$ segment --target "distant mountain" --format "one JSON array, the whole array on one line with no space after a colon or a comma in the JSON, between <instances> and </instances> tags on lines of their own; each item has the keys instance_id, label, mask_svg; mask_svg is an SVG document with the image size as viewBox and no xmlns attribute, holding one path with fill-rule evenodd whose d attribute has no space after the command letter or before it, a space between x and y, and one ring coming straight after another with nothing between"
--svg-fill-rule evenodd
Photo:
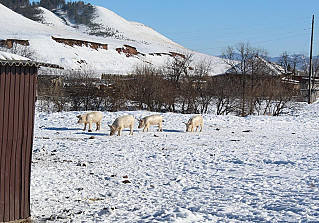
<instances>
[{"instance_id":1,"label":"distant mountain","mask_svg":"<svg viewBox=\"0 0 319 223\"><path fill-rule=\"evenodd\" d=\"M304 68L309 64L309 57L304 55L305 54L293 54L288 56L288 62L289 60L291 64L296 63L296 66L298 70L303 70L308 68ZM281 65L283 58L279 56L280 57L270 57L269 60L270 61L278 64ZM317 60L319 57L317 56L313 56L313 60Z\"/></svg>"},{"instance_id":2,"label":"distant mountain","mask_svg":"<svg viewBox=\"0 0 319 223\"><path fill-rule=\"evenodd\" d=\"M304 55L305 54L291 54L293 55L289 55L287 59L288 59L289 63L292 64L293 64L295 60L296 62L297 69L302 70L303 70L305 66L309 63L309 57ZM282 65L283 61L283 58L280 56L276 56L278 57L268 57L264 58L266 61L278 64L278 65ZM235 60L241 61L241 55L238 53L234 53L233 58ZM319 56L313 56L313 58L314 60L319 59ZM218 57L222 58L223 56L221 55Z\"/></svg>"},{"instance_id":3,"label":"distant mountain","mask_svg":"<svg viewBox=\"0 0 319 223\"><path fill-rule=\"evenodd\" d=\"M74 23L68 16L67 12L61 9L50 11L39 6L40 15L37 15L41 22L35 22L20 15L0 4L0 9L2 20L0 24L0 40L3 46L9 47L14 43L29 50L30 54L35 60L57 64L69 70L77 70L84 69L93 70L98 74L104 73L115 74L127 74L131 72L133 67L138 64L147 64L160 65L166 62L171 56L192 53L194 61L198 62L202 60L210 61L212 65L212 70L211 75L223 73L227 69L227 65L224 63L223 59L192 51L176 43L165 37L151 28L139 23L128 21L111 11L103 7L93 6L94 10L93 16L89 25L79 24Z\"/></svg>"}]
</instances>

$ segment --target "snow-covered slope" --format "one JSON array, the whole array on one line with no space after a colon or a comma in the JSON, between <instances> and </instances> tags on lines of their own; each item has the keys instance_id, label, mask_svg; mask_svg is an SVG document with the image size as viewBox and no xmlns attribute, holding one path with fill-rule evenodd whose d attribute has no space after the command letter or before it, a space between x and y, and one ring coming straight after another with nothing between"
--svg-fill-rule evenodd
<instances>
[{"instance_id":1,"label":"snow-covered slope","mask_svg":"<svg viewBox=\"0 0 319 223\"><path fill-rule=\"evenodd\" d=\"M48 10L41 8L43 20L42 23L32 21L14 12L0 4L0 9L2 20L0 27L1 31L0 36L1 40L11 39L28 40L31 45L27 47L34 53L34 59L42 62L55 63L67 69L88 69L93 70L98 74L102 73L121 74L129 73L135 65L142 63L161 65L171 56L165 54L170 52L187 53L195 53L194 57L194 61L204 60L211 61L213 68L212 75L224 72L227 66L224 63L222 59L204 54L193 52L174 42L163 36L154 30L142 24L128 21L107 9L96 6L93 22L99 25L100 30L110 29L116 31L116 35L110 37L94 36L88 34L90 30L88 27L80 26L69 26L60 18ZM52 37L70 40L85 41L90 43L107 44L107 49L98 48L94 49L84 44L70 45L55 41ZM124 44L136 48L137 55L128 55L117 51L116 49L123 48ZM152 54L153 53L163 53L161 56Z\"/></svg>"},{"instance_id":2,"label":"snow-covered slope","mask_svg":"<svg viewBox=\"0 0 319 223\"><path fill-rule=\"evenodd\" d=\"M105 8L97 6L96 8L95 15L93 22L105 26L106 23L108 27L119 31L119 35L121 35L127 39L133 40L142 43L146 43L147 45L154 44L165 46L169 46L173 49L185 50L183 47L170 40L149 27L143 24L135 22L131 22L126 20L113 12Z\"/></svg>"},{"instance_id":3,"label":"snow-covered slope","mask_svg":"<svg viewBox=\"0 0 319 223\"><path fill-rule=\"evenodd\" d=\"M42 19L41 20L42 23L48 26L57 28L62 30L74 32L74 28L66 24L66 22L61 18L56 15L52 12L42 7L37 7L43 12L38 16L41 16Z\"/></svg>"}]
</instances>

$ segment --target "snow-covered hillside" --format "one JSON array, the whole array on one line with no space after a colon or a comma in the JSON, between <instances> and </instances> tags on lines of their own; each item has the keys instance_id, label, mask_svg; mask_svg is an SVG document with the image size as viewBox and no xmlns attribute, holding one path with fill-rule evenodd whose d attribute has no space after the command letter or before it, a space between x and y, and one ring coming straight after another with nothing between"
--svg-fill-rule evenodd
<instances>
[{"instance_id":1,"label":"snow-covered hillside","mask_svg":"<svg viewBox=\"0 0 319 223\"><path fill-rule=\"evenodd\" d=\"M0 40L15 39L28 41L30 45L28 48L35 53L35 59L42 62L55 63L67 69L86 69L93 70L97 73L124 74L129 73L135 65L143 63L160 65L167 61L170 52L183 53L195 53L194 58L195 62L202 60L211 61L212 67L212 75L221 73L225 71L227 66L220 58L190 51L165 37L154 30L142 24L128 21L109 10L101 7L95 7L94 23L99 25L101 31L107 29L116 30L117 34L112 37L105 37L89 35L90 28L83 26L72 26L68 25L60 18L50 11L41 7L43 20L42 23L32 21L14 12L0 4L0 9L2 20L0 24ZM122 49L126 50L127 47L135 48L137 53L129 55L119 51ZM101 47L97 49L90 47L92 43L107 45L107 49ZM52 38L60 38L60 43ZM85 42L89 42L85 47ZM75 45L73 41L77 41Z\"/></svg>"},{"instance_id":2,"label":"snow-covered hillside","mask_svg":"<svg viewBox=\"0 0 319 223\"><path fill-rule=\"evenodd\" d=\"M109 136L109 129L107 125L120 115L131 114L138 118L149 115L148 111L105 112L100 132L82 132L83 125L76 124L79 112L45 113L36 112L31 185L31 209L33 222L189 222L319 222L319 130L318 126L319 112L319 104L303 105L294 114L278 117L262 116L254 117L218 116L210 114L204 114L204 129L202 133L185 133L185 123L191 115L164 113L164 131L159 133L153 126L147 134L134 126L134 135L129 135L129 129L124 129L122 136Z\"/></svg>"}]
</instances>

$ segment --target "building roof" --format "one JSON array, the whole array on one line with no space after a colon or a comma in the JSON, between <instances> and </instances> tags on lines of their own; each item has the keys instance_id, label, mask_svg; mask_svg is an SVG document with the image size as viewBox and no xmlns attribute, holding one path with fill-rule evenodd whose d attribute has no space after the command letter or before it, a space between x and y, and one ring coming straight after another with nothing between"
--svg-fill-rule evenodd
<instances>
[{"instance_id":1,"label":"building roof","mask_svg":"<svg viewBox=\"0 0 319 223\"><path fill-rule=\"evenodd\" d=\"M278 76L284 74L288 73L287 72L283 67L275 63L267 61L259 56L256 56L256 60L257 59L262 62L263 62L265 66L266 66L272 71L273 75L277 75Z\"/></svg>"},{"instance_id":2,"label":"building roof","mask_svg":"<svg viewBox=\"0 0 319 223\"><path fill-rule=\"evenodd\" d=\"M60 69L64 69L64 68L59 66L59 65L47 63L32 61L14 60L1 60L0 58L0 65L5 66L5 65L12 66L22 66L39 67L47 67Z\"/></svg>"},{"instance_id":3,"label":"building roof","mask_svg":"<svg viewBox=\"0 0 319 223\"><path fill-rule=\"evenodd\" d=\"M0 60L16 60L31 61L30 59L25 57L10 53L2 51L0 51Z\"/></svg>"},{"instance_id":4,"label":"building roof","mask_svg":"<svg viewBox=\"0 0 319 223\"><path fill-rule=\"evenodd\" d=\"M33 61L28 58L24 57L18 55L0 51L0 65L5 66L5 65L12 66L22 66L41 67L46 67L62 69L64 68L59 66L59 65L48 63Z\"/></svg>"},{"instance_id":5,"label":"building roof","mask_svg":"<svg viewBox=\"0 0 319 223\"><path fill-rule=\"evenodd\" d=\"M256 62L259 63L260 68L267 74L273 76L278 76L288 74L292 72L287 72L283 67L275 63L266 61L266 60L258 56L254 56L252 59ZM241 74L240 63L239 61L238 64L235 65L226 71L226 73L234 73ZM247 64L246 70L247 68L247 74L251 74L252 72L252 67L248 65Z\"/></svg>"}]
</instances>

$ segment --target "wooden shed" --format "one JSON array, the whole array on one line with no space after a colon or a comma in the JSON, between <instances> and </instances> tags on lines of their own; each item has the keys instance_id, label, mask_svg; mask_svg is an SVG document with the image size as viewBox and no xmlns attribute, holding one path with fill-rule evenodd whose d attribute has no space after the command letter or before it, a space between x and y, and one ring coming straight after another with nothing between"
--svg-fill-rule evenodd
<instances>
[{"instance_id":1,"label":"wooden shed","mask_svg":"<svg viewBox=\"0 0 319 223\"><path fill-rule=\"evenodd\" d=\"M30 183L31 161L33 138L36 92L37 74L39 66L58 68L60 66L45 63L41 63L28 60L15 60L11 57L4 59L0 57L0 222L30 222Z\"/></svg>"}]
</instances>

